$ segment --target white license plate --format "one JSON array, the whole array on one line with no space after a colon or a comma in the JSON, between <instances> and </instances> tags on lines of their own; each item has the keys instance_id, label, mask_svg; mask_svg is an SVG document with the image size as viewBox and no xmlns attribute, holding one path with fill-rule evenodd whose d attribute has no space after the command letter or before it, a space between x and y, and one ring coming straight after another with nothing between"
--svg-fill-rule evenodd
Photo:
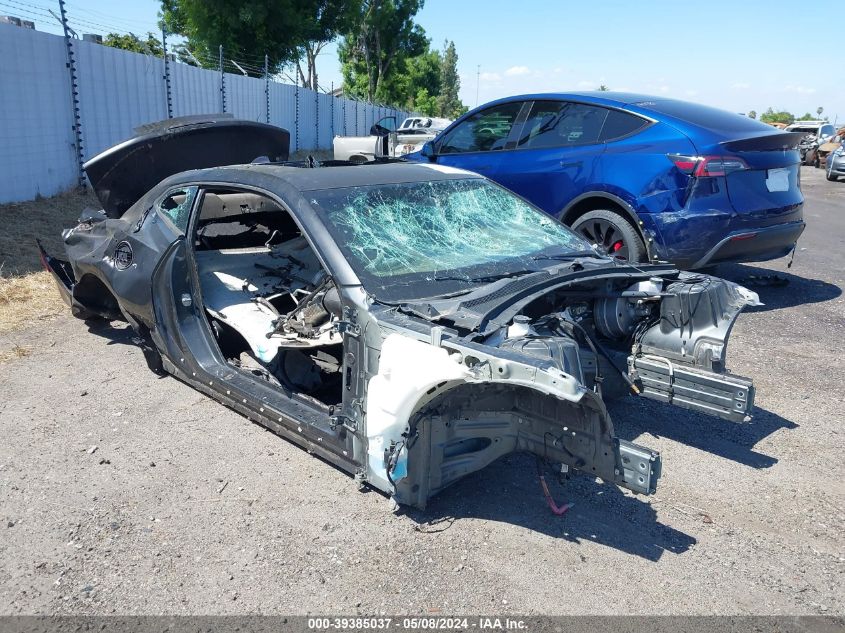
<instances>
[{"instance_id":1,"label":"white license plate","mask_svg":"<svg viewBox=\"0 0 845 633\"><path fill-rule=\"evenodd\" d=\"M781 192L789 190L789 170L785 168L779 168L777 169L772 169L767 171L766 185L769 192Z\"/></svg>"}]
</instances>

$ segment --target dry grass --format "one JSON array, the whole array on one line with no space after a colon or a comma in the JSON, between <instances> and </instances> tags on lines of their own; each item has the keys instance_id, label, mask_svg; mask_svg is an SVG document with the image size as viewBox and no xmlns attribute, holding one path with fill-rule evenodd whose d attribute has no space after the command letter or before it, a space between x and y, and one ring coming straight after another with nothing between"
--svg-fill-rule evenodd
<instances>
[{"instance_id":1,"label":"dry grass","mask_svg":"<svg viewBox=\"0 0 845 633\"><path fill-rule=\"evenodd\" d=\"M67 307L60 298L54 281L51 275L45 271L41 271L18 276L0 278L0 335L20 329L40 320L53 317L68 311Z\"/></svg>"},{"instance_id":2,"label":"dry grass","mask_svg":"<svg viewBox=\"0 0 845 633\"><path fill-rule=\"evenodd\" d=\"M74 226L81 211L87 207L98 207L96 198L90 193L69 192L58 196L20 203L0 205L0 226L4 227L0 233L0 334L11 332L46 318L51 318L66 311L66 306L61 300L51 276L42 269L35 241L36 237L41 239L48 251L58 256L65 255L60 232L65 228ZM25 355L15 351L25 349L16 347L9 351L0 351L0 360L7 360Z\"/></svg>"},{"instance_id":3,"label":"dry grass","mask_svg":"<svg viewBox=\"0 0 845 633\"><path fill-rule=\"evenodd\" d=\"M0 233L0 276L6 278L42 270L35 242L36 237L41 239L48 251L60 257L65 253L60 234L63 229L75 226L81 211L87 207L102 208L92 193L80 193L73 191L50 198L42 198L25 202L0 205L0 226L4 227Z\"/></svg>"}]
</instances>

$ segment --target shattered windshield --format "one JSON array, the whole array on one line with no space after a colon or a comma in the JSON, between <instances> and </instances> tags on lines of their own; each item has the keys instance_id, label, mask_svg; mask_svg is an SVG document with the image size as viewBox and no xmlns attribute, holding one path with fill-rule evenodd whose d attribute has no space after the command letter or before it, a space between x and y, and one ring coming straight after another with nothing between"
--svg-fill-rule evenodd
<instances>
[{"instance_id":1,"label":"shattered windshield","mask_svg":"<svg viewBox=\"0 0 845 633\"><path fill-rule=\"evenodd\" d=\"M335 189L308 193L311 203L321 215L355 271L370 291L385 299L430 297L468 289L509 273L522 274L541 270L550 263L544 257L589 252L591 246L560 223L503 188L483 179L468 178Z\"/></svg>"}]
</instances>

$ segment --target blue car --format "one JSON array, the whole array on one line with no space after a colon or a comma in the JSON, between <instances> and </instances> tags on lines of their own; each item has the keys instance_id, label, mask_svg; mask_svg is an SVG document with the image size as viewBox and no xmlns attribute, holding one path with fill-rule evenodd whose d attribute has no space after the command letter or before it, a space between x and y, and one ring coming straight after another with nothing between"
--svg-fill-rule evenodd
<instances>
[{"instance_id":1,"label":"blue car","mask_svg":"<svg viewBox=\"0 0 845 633\"><path fill-rule=\"evenodd\" d=\"M699 268L727 261L761 261L788 255L804 228L797 144L802 134L787 133L747 117L701 105L658 97L613 92L519 95L488 103L462 116L409 159L475 171L505 186L568 225L609 254L633 261L669 261L683 268Z\"/></svg>"}]
</instances>

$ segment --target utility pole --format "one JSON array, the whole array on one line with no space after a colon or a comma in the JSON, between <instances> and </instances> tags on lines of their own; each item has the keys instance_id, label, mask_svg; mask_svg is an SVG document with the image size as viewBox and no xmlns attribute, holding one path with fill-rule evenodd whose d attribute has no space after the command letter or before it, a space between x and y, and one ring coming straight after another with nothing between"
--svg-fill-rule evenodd
<instances>
[{"instance_id":1,"label":"utility pole","mask_svg":"<svg viewBox=\"0 0 845 633\"><path fill-rule=\"evenodd\" d=\"M477 67L477 83L476 98L476 102L475 106L478 107L479 97L480 75L480 63Z\"/></svg>"},{"instance_id":2,"label":"utility pole","mask_svg":"<svg viewBox=\"0 0 845 633\"><path fill-rule=\"evenodd\" d=\"M168 53L167 51L166 30L163 26L162 31L162 43L164 66L164 75L166 94L166 106L168 119L173 118L172 107L172 100Z\"/></svg>"},{"instance_id":3,"label":"utility pole","mask_svg":"<svg viewBox=\"0 0 845 633\"><path fill-rule=\"evenodd\" d=\"M76 71L76 62L70 35L72 31L68 24L64 0L59 0L59 5L65 43L67 51L67 66L70 78L73 124L75 152L78 170L78 185L80 189L84 189L86 185L86 179L83 167L83 143L81 127L80 107L78 85L78 79Z\"/></svg>"}]
</instances>

